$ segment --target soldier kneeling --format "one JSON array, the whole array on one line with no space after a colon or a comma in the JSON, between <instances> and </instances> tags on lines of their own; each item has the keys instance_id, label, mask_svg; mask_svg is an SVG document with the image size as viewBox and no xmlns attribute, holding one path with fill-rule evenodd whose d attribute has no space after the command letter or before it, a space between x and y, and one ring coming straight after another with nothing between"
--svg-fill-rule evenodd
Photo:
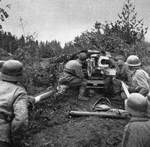
<instances>
[{"instance_id":1,"label":"soldier kneeling","mask_svg":"<svg viewBox=\"0 0 150 147\"><path fill-rule=\"evenodd\" d=\"M84 74L82 68L83 63L86 61L87 57L86 53L81 52L81 54L80 52L77 59L68 61L65 65L63 73L60 77L59 80L59 84L61 88L62 86L62 92L66 91L66 89L74 87L79 87L79 94L78 99L81 100L88 100L88 98L84 96L84 94L86 87L86 82L87 84L85 77L84 79Z\"/></svg>"}]
</instances>

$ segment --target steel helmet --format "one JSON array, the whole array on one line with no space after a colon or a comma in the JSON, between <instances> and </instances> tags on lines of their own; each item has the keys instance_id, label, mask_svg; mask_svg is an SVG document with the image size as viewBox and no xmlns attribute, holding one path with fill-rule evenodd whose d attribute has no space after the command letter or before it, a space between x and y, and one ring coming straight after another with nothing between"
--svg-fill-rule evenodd
<instances>
[{"instance_id":1,"label":"steel helmet","mask_svg":"<svg viewBox=\"0 0 150 147\"><path fill-rule=\"evenodd\" d=\"M141 65L141 62L138 56L134 55L131 55L127 58L126 63L127 65L132 67L136 67Z\"/></svg>"},{"instance_id":2,"label":"steel helmet","mask_svg":"<svg viewBox=\"0 0 150 147\"><path fill-rule=\"evenodd\" d=\"M128 98L125 102L125 108L131 115L136 116L147 115L147 104L148 106L147 102L147 98L142 95L138 93L134 93L130 94Z\"/></svg>"},{"instance_id":3,"label":"steel helmet","mask_svg":"<svg viewBox=\"0 0 150 147\"><path fill-rule=\"evenodd\" d=\"M79 60L84 61L87 59L87 54L84 52L82 52L78 54L78 56Z\"/></svg>"},{"instance_id":4,"label":"steel helmet","mask_svg":"<svg viewBox=\"0 0 150 147\"><path fill-rule=\"evenodd\" d=\"M23 69L23 64L17 60L8 60L7 62L6 60L2 66L1 73L1 78L2 80L16 82L21 80L22 79Z\"/></svg>"}]
</instances>

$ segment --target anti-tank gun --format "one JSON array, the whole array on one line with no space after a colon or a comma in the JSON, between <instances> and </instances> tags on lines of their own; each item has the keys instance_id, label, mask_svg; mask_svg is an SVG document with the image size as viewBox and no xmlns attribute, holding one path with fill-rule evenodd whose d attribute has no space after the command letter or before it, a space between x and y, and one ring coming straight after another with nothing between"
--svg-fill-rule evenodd
<instances>
[{"instance_id":1,"label":"anti-tank gun","mask_svg":"<svg viewBox=\"0 0 150 147\"><path fill-rule=\"evenodd\" d=\"M104 88L105 80L108 77L112 77L116 75L116 71L115 66L111 59L110 54L108 56L106 52L106 55L100 54L102 53L96 50L88 50L88 56L87 63L85 67L83 67L85 72L86 77L88 81L87 87L90 88Z\"/></svg>"}]
</instances>

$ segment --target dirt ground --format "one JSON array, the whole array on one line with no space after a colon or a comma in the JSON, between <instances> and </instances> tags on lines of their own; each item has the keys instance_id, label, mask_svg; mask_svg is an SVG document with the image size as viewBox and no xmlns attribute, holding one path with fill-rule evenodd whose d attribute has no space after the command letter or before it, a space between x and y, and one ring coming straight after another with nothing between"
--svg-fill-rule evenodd
<instances>
[{"instance_id":1,"label":"dirt ground","mask_svg":"<svg viewBox=\"0 0 150 147\"><path fill-rule=\"evenodd\" d=\"M61 97L56 102L52 97L35 105L30 112L30 125L29 129L24 137L23 142L24 146L29 147L120 147L123 133L124 127L128 121L123 119L119 119L101 118L97 116L76 117L72 117L68 115L70 110L86 110L90 111L97 98L103 96L101 95L92 96L88 102L82 101L77 101L77 91L70 91L69 93Z\"/></svg>"}]
</instances>

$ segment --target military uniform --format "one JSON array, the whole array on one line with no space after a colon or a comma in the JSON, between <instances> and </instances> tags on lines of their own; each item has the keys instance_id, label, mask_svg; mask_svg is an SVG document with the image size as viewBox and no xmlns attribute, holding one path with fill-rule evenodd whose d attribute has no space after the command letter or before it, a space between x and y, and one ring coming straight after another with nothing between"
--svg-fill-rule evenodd
<instances>
[{"instance_id":1,"label":"military uniform","mask_svg":"<svg viewBox=\"0 0 150 147\"><path fill-rule=\"evenodd\" d=\"M71 61L67 62L64 68L64 71L59 80L60 84L64 84L68 85L72 87L74 86L78 86L81 85L82 81L83 81L84 75L82 70L82 66L80 62L78 61L80 60L69 60Z\"/></svg>"},{"instance_id":2,"label":"military uniform","mask_svg":"<svg viewBox=\"0 0 150 147\"><path fill-rule=\"evenodd\" d=\"M149 83L150 85L150 78L147 72L142 69L141 66L141 62L139 58L135 55L130 55L127 59L126 64L128 65L131 75L130 73L131 77L131 84L129 88L129 90L132 94L132 92L137 92L143 95L143 96L147 96L147 95L149 92L150 88Z\"/></svg>"},{"instance_id":3,"label":"military uniform","mask_svg":"<svg viewBox=\"0 0 150 147\"><path fill-rule=\"evenodd\" d=\"M132 82L131 86L129 90L131 92L138 92L143 95L146 96L149 92L150 88L149 81L150 83L150 78L147 72L146 72L142 69L137 69L133 75L132 76Z\"/></svg>"},{"instance_id":4,"label":"military uniform","mask_svg":"<svg viewBox=\"0 0 150 147\"><path fill-rule=\"evenodd\" d=\"M15 132L19 127L25 125L25 127L28 123L28 119L27 100L27 94L25 90L21 87L11 83L3 81L0 81L0 141L10 143L10 137L11 133Z\"/></svg>"},{"instance_id":5,"label":"military uniform","mask_svg":"<svg viewBox=\"0 0 150 147\"><path fill-rule=\"evenodd\" d=\"M83 100L88 100L88 98L84 96L85 91L87 82L86 83L86 79L84 79L84 74L82 69L82 65L86 60L87 56L86 53L81 53L77 56L79 57L75 60L71 60L67 62L64 68L63 74L60 76L59 81L59 87L63 87L64 88L59 88L60 93L64 93L66 90L67 89L73 87L79 87L79 94L78 99Z\"/></svg>"},{"instance_id":6,"label":"military uniform","mask_svg":"<svg viewBox=\"0 0 150 147\"><path fill-rule=\"evenodd\" d=\"M150 121L148 117L147 106L148 108L147 98L142 95L138 93L132 93L125 102L125 108L128 113L131 114L131 118L129 122L125 127L124 132L122 143L122 147L149 147L150 145Z\"/></svg>"},{"instance_id":7,"label":"military uniform","mask_svg":"<svg viewBox=\"0 0 150 147\"><path fill-rule=\"evenodd\" d=\"M16 60L7 60L2 66L1 72L0 89L0 147L5 147L9 146L11 147L13 146L12 141L14 136L24 130L28 124L28 98L26 90L22 87L18 85L18 83L21 79L22 78L23 64ZM22 134L21 133L20 138L23 134L23 131Z\"/></svg>"},{"instance_id":8,"label":"military uniform","mask_svg":"<svg viewBox=\"0 0 150 147\"><path fill-rule=\"evenodd\" d=\"M150 147L150 120L147 118L134 117L134 119L133 117L127 125L126 125L123 139L122 146L123 147Z\"/></svg>"},{"instance_id":9,"label":"military uniform","mask_svg":"<svg viewBox=\"0 0 150 147\"><path fill-rule=\"evenodd\" d=\"M127 84L131 84L131 78L128 67L124 62L120 60L121 61L118 61L117 67L116 78L120 80L125 82Z\"/></svg>"}]
</instances>

